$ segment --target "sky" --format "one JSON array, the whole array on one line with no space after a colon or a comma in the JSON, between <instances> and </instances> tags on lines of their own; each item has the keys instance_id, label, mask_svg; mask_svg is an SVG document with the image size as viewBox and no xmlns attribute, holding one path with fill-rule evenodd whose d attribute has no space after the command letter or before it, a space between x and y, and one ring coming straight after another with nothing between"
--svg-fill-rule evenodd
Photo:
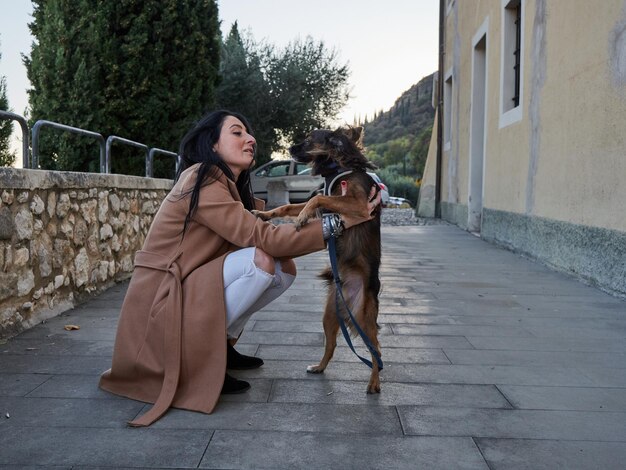
<instances>
[{"instance_id":1,"label":"sky","mask_svg":"<svg viewBox=\"0 0 626 470\"><path fill-rule=\"evenodd\" d=\"M351 124L355 117L372 117L374 112L389 109L400 95L423 77L435 71L437 67L438 15L439 1L433 0L218 0L222 33L227 34L232 24L237 20L240 31L248 31L257 41L264 40L282 48L291 41L309 36L337 52L340 63L348 63L351 73L349 84L352 97L339 116L339 121ZM30 87L20 53L29 54L32 40L27 24L31 21L32 5L30 0L0 0L0 76L6 76L9 104L14 113L23 115L28 105L26 90ZM11 146L15 149L20 149L21 134L17 131ZM19 161L22 151L17 151Z\"/></svg>"}]
</instances>

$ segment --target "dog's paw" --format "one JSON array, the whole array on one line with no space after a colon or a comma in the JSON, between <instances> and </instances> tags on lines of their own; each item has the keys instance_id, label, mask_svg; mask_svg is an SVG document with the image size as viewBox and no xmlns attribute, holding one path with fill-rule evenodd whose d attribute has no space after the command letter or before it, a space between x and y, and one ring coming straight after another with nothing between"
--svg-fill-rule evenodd
<instances>
[{"instance_id":1,"label":"dog's paw","mask_svg":"<svg viewBox=\"0 0 626 470\"><path fill-rule=\"evenodd\" d=\"M380 384L379 382L375 383L371 383L371 381L368 385L367 390L366 389L367 394L376 394L380 393L381 389Z\"/></svg>"},{"instance_id":2,"label":"dog's paw","mask_svg":"<svg viewBox=\"0 0 626 470\"><path fill-rule=\"evenodd\" d=\"M311 366L307 366L307 373L319 374L324 372L324 368L323 368L319 365L309 365Z\"/></svg>"},{"instance_id":3,"label":"dog's paw","mask_svg":"<svg viewBox=\"0 0 626 470\"><path fill-rule=\"evenodd\" d=\"M266 221L271 219L271 212L260 211L256 210L252 210L251 213L262 220Z\"/></svg>"},{"instance_id":4,"label":"dog's paw","mask_svg":"<svg viewBox=\"0 0 626 470\"><path fill-rule=\"evenodd\" d=\"M309 217L305 214L301 213L297 218L295 222L295 225L296 231L299 231L303 226L307 224Z\"/></svg>"}]
</instances>

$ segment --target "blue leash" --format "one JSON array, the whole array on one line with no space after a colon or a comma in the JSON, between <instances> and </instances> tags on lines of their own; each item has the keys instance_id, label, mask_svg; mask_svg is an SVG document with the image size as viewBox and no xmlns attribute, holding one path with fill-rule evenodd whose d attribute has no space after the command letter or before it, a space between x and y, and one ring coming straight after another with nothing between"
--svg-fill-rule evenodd
<instances>
[{"instance_id":1,"label":"blue leash","mask_svg":"<svg viewBox=\"0 0 626 470\"><path fill-rule=\"evenodd\" d=\"M383 370L383 362L378 352L365 333L361 329L348 306L343 296L340 277L337 266L336 241L334 236L331 236L328 241L328 247L330 260L334 281L336 285L336 299L335 297L336 308L335 312L344 337L352 352L363 362L369 367L373 367L372 362L358 354L353 345L348 331L343 318L339 311L339 298L340 296L351 320L355 328L372 355L376 360L379 370Z\"/></svg>"}]
</instances>

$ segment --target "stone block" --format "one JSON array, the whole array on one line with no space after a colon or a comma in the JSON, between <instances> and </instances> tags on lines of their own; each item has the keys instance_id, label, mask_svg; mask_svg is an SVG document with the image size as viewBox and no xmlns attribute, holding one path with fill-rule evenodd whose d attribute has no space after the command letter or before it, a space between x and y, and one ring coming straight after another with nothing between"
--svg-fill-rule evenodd
<instances>
[{"instance_id":1,"label":"stone block","mask_svg":"<svg viewBox=\"0 0 626 470\"><path fill-rule=\"evenodd\" d=\"M33 270L26 270L20 274L19 278L17 282L17 294L19 297L24 296L30 293L34 289L35 285L34 280L35 280Z\"/></svg>"},{"instance_id":2,"label":"stone block","mask_svg":"<svg viewBox=\"0 0 626 470\"><path fill-rule=\"evenodd\" d=\"M35 194L32 199L30 206L31 211L35 214L39 215L43 213L45 209L44 201L43 201L39 195Z\"/></svg>"},{"instance_id":3,"label":"stone block","mask_svg":"<svg viewBox=\"0 0 626 470\"><path fill-rule=\"evenodd\" d=\"M53 217L56 211L57 195L55 191L50 191L48 192L47 205L47 212L50 217Z\"/></svg>"},{"instance_id":4,"label":"stone block","mask_svg":"<svg viewBox=\"0 0 626 470\"><path fill-rule=\"evenodd\" d=\"M14 265L19 267L23 266L27 264L30 258L29 248L20 248L16 250L15 249L14 260Z\"/></svg>"},{"instance_id":5,"label":"stone block","mask_svg":"<svg viewBox=\"0 0 626 470\"><path fill-rule=\"evenodd\" d=\"M15 230L19 241L20 240L30 240L33 235L33 217L31 212L27 208L22 208L15 216Z\"/></svg>"},{"instance_id":6,"label":"stone block","mask_svg":"<svg viewBox=\"0 0 626 470\"><path fill-rule=\"evenodd\" d=\"M66 217L70 209L71 205L69 196L63 192L59 197L56 207L56 213L57 217L62 218Z\"/></svg>"},{"instance_id":7,"label":"stone block","mask_svg":"<svg viewBox=\"0 0 626 470\"><path fill-rule=\"evenodd\" d=\"M74 231L74 227L72 225L68 220L64 220L61 224L59 228L60 232L65 235L65 236L69 241L73 238Z\"/></svg>"},{"instance_id":8,"label":"stone block","mask_svg":"<svg viewBox=\"0 0 626 470\"><path fill-rule=\"evenodd\" d=\"M98 204L98 220L100 223L104 223L108 221L109 213L108 203L106 198L102 199L99 199Z\"/></svg>"},{"instance_id":9,"label":"stone block","mask_svg":"<svg viewBox=\"0 0 626 470\"><path fill-rule=\"evenodd\" d=\"M73 241L75 245L80 246L84 245L88 235L88 228L86 222L81 218L79 218L74 227L74 234Z\"/></svg>"},{"instance_id":10,"label":"stone block","mask_svg":"<svg viewBox=\"0 0 626 470\"><path fill-rule=\"evenodd\" d=\"M35 237L42 233L44 228L44 225L42 220L38 219L34 219L33 228L33 234Z\"/></svg>"},{"instance_id":11,"label":"stone block","mask_svg":"<svg viewBox=\"0 0 626 470\"><path fill-rule=\"evenodd\" d=\"M56 237L58 232L57 224L53 222L50 221L46 226L46 233L47 233L52 237Z\"/></svg>"},{"instance_id":12,"label":"stone block","mask_svg":"<svg viewBox=\"0 0 626 470\"><path fill-rule=\"evenodd\" d=\"M121 203L120 199L119 198L116 194L110 194L109 197L109 202L111 206L111 209L114 214L116 214L120 211Z\"/></svg>"},{"instance_id":13,"label":"stone block","mask_svg":"<svg viewBox=\"0 0 626 470\"><path fill-rule=\"evenodd\" d=\"M8 207L2 207L0 210L0 240L10 240L12 237L15 230L15 226L13 218L11 211Z\"/></svg>"},{"instance_id":14,"label":"stone block","mask_svg":"<svg viewBox=\"0 0 626 470\"><path fill-rule=\"evenodd\" d=\"M10 298L16 295L17 291L18 277L16 273L4 273L0 272L0 301Z\"/></svg>"},{"instance_id":15,"label":"stone block","mask_svg":"<svg viewBox=\"0 0 626 470\"><path fill-rule=\"evenodd\" d=\"M156 213L158 207L159 206L155 205L154 201L147 201L143 203L141 211L144 214L151 214L149 215Z\"/></svg>"},{"instance_id":16,"label":"stone block","mask_svg":"<svg viewBox=\"0 0 626 470\"><path fill-rule=\"evenodd\" d=\"M85 202L80 205L80 212L87 223L90 224L96 222L96 214L95 214L97 206L97 201L93 200L90 200Z\"/></svg>"},{"instance_id":17,"label":"stone block","mask_svg":"<svg viewBox=\"0 0 626 470\"><path fill-rule=\"evenodd\" d=\"M76 287L80 287L84 285L88 282L89 278L90 262L85 248L81 248L76 256L74 260L74 283Z\"/></svg>"},{"instance_id":18,"label":"stone block","mask_svg":"<svg viewBox=\"0 0 626 470\"><path fill-rule=\"evenodd\" d=\"M111 238L113 235L113 231L112 227L108 223L104 223L100 229L100 240L105 240Z\"/></svg>"},{"instance_id":19,"label":"stone block","mask_svg":"<svg viewBox=\"0 0 626 470\"><path fill-rule=\"evenodd\" d=\"M67 260L69 261L74 258L74 250L72 249L70 241L66 240L58 239L54 239L54 246L52 258L53 262L53 267L56 269L62 268Z\"/></svg>"},{"instance_id":20,"label":"stone block","mask_svg":"<svg viewBox=\"0 0 626 470\"><path fill-rule=\"evenodd\" d=\"M1 199L3 203L7 205L11 205L13 203L14 199L14 195L13 190L3 190L2 192Z\"/></svg>"}]
</instances>

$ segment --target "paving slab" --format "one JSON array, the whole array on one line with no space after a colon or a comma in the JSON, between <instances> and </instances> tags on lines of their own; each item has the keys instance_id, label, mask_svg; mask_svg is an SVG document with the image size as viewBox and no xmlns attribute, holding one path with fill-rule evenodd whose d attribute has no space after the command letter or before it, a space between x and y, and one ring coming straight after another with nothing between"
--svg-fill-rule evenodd
<instances>
[{"instance_id":1,"label":"paving slab","mask_svg":"<svg viewBox=\"0 0 626 470\"><path fill-rule=\"evenodd\" d=\"M23 396L29 393L51 378L51 375L39 374L10 374L0 373L0 397L19 396Z\"/></svg>"},{"instance_id":2,"label":"paving slab","mask_svg":"<svg viewBox=\"0 0 626 470\"><path fill-rule=\"evenodd\" d=\"M441 349L395 348L384 348L382 357L384 362L399 363L424 364L451 364L445 353ZM312 363L319 362L323 356L324 347L272 345L261 345L258 351L258 355L266 360L306 360ZM340 346L336 348L331 362L353 362L361 364L359 359L349 348ZM369 353L360 344L354 347L359 351L362 356ZM384 339L380 342L384 343Z\"/></svg>"},{"instance_id":3,"label":"paving slab","mask_svg":"<svg viewBox=\"0 0 626 470\"><path fill-rule=\"evenodd\" d=\"M63 427L52 430L43 427L0 427L0 463L20 466L33 465L47 466L62 465L105 466L111 468L127 466L148 468L171 467L198 467L214 431L206 429L199 430L111 428L106 429L75 427Z\"/></svg>"},{"instance_id":4,"label":"paving slab","mask_svg":"<svg viewBox=\"0 0 626 470\"><path fill-rule=\"evenodd\" d=\"M626 412L585 412L577 411L511 410L439 407L407 406L398 406L398 410L404 432L409 435L454 436L488 437L495 438L520 439L587 440L614 442L625 441L626 429Z\"/></svg>"},{"instance_id":5,"label":"paving slab","mask_svg":"<svg viewBox=\"0 0 626 470\"><path fill-rule=\"evenodd\" d=\"M384 393L378 394L365 394L367 382L347 381L275 380L269 402L292 403L358 404L383 405L423 405L453 407L499 408L508 409L513 407L502 393L494 385L423 384L411 384L388 382L384 383Z\"/></svg>"},{"instance_id":6,"label":"paving slab","mask_svg":"<svg viewBox=\"0 0 626 470\"><path fill-rule=\"evenodd\" d=\"M207 468L238 469L372 469L411 469L422 468L448 470L452 468L459 469L478 469L485 470L489 469L472 439L466 438L360 436L333 436L314 433L289 433L271 432L259 433L248 431L225 431L219 430L213 437L200 467Z\"/></svg>"},{"instance_id":7,"label":"paving slab","mask_svg":"<svg viewBox=\"0 0 626 470\"><path fill-rule=\"evenodd\" d=\"M0 397L0 411L3 417L7 415L11 416L2 420L3 428L26 427L35 427L39 425L44 425L49 428L87 426L96 427L116 427L123 428L127 422L133 419L143 407L143 403L130 400L76 399L54 398L24 397Z\"/></svg>"},{"instance_id":8,"label":"paving slab","mask_svg":"<svg viewBox=\"0 0 626 470\"><path fill-rule=\"evenodd\" d=\"M364 392L371 371L350 352L341 337L334 357L324 374L307 374L306 367L322 357L324 340L321 321L327 289L316 276L328 263L324 252L297 259L299 276L289 292L252 317L236 347L241 353L263 357L265 365L255 370L231 372L253 385L248 393L222 397L212 416L174 409L149 429L128 428L125 423L148 409L149 405L108 394L97 387L99 375L110 366L119 311L128 282L119 284L103 294L0 345L0 468L70 468L74 469L123 468L396 468L491 468L623 468L626 448L626 302L519 256L486 243L453 226L383 227L379 337L383 349L382 394L370 396ZM80 330L64 331L65 324L79 324ZM357 340L357 350L366 352Z\"/></svg>"},{"instance_id":9,"label":"paving slab","mask_svg":"<svg viewBox=\"0 0 626 470\"><path fill-rule=\"evenodd\" d=\"M624 469L624 462L626 462L626 443L620 442L609 442L545 440L494 439L479 438L474 439L492 470L520 470L524 469L543 470L565 469L570 470L587 470L591 469L616 470Z\"/></svg>"},{"instance_id":10,"label":"paving slab","mask_svg":"<svg viewBox=\"0 0 626 470\"><path fill-rule=\"evenodd\" d=\"M510 365L553 365L574 367L579 366L592 366L609 367L613 365L621 365L626 367L626 354L616 353L557 351L538 351L470 350L444 350L452 364Z\"/></svg>"},{"instance_id":11,"label":"paving slab","mask_svg":"<svg viewBox=\"0 0 626 470\"><path fill-rule=\"evenodd\" d=\"M590 352L607 352L626 353L626 341L620 339L554 338L513 338L491 337L479 337L467 336L466 338L474 349L487 350L510 350L533 351L567 351Z\"/></svg>"},{"instance_id":12,"label":"paving slab","mask_svg":"<svg viewBox=\"0 0 626 470\"><path fill-rule=\"evenodd\" d=\"M402 431L396 410L394 406L347 405L294 403L241 403L223 402L218 405L213 413L209 415L181 410L171 410L151 427L157 429L221 429L269 431L273 430L293 432L303 431L336 434L356 434L389 435L402 436Z\"/></svg>"},{"instance_id":13,"label":"paving slab","mask_svg":"<svg viewBox=\"0 0 626 470\"><path fill-rule=\"evenodd\" d=\"M501 385L497 388L516 409L555 410L602 411L613 411L626 412L626 388L574 387L544 387Z\"/></svg>"}]
</instances>

